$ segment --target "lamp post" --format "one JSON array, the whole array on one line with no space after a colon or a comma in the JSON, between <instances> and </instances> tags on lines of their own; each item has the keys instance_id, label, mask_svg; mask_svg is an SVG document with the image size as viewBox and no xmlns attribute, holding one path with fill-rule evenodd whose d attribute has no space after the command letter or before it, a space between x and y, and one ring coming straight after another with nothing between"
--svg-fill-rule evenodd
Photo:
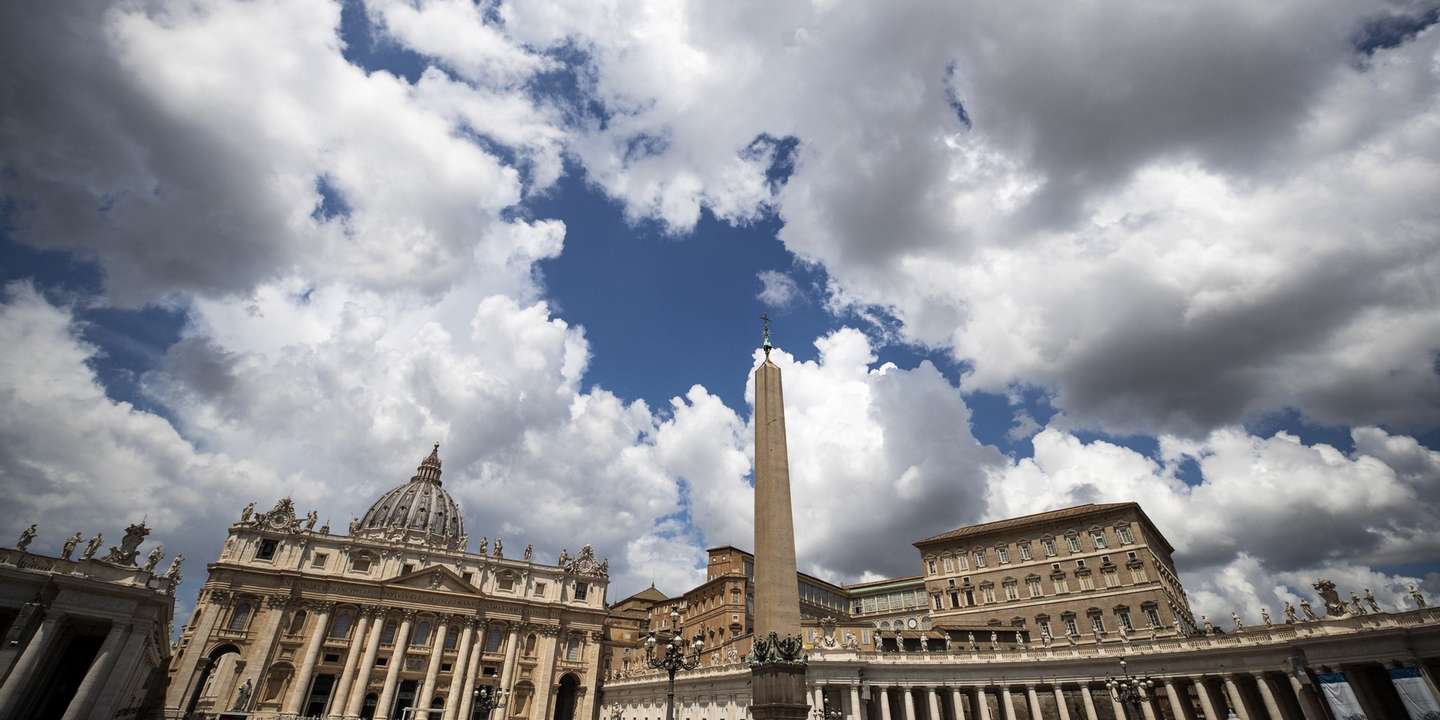
<instances>
[{"instance_id":1,"label":"lamp post","mask_svg":"<svg viewBox=\"0 0 1440 720\"><path fill-rule=\"evenodd\" d=\"M483 685L473 691L472 713L478 713L480 720L488 720L492 711L505 706L509 691L504 689L496 690L488 685Z\"/></svg>"},{"instance_id":2,"label":"lamp post","mask_svg":"<svg viewBox=\"0 0 1440 720\"><path fill-rule=\"evenodd\" d=\"M830 706L829 696L821 690L822 703L821 707L812 708L811 715L812 720L840 720L844 717L844 713L839 710L833 710Z\"/></svg>"},{"instance_id":3,"label":"lamp post","mask_svg":"<svg viewBox=\"0 0 1440 720\"><path fill-rule=\"evenodd\" d=\"M669 615L672 627L660 656L656 658L656 647L661 643L653 629L645 640L647 664L652 668L664 670L668 675L666 720L674 720L673 706L676 674L681 670L693 670L700 665L700 654L704 645L702 637L698 634L687 648L681 638L679 625L681 616L678 610L672 609Z\"/></svg>"},{"instance_id":4,"label":"lamp post","mask_svg":"<svg viewBox=\"0 0 1440 720\"><path fill-rule=\"evenodd\" d=\"M1155 684L1150 678L1143 676L1136 676L1129 674L1126 661L1122 656L1120 660L1120 677L1107 676L1105 686L1111 698L1120 703L1124 707L1133 708L1137 714L1143 701Z\"/></svg>"}]
</instances>

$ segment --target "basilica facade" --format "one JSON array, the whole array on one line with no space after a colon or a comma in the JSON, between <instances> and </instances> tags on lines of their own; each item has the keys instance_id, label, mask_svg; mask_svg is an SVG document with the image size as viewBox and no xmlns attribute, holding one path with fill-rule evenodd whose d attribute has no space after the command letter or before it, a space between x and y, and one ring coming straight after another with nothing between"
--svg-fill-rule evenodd
<instances>
[{"instance_id":1,"label":"basilica facade","mask_svg":"<svg viewBox=\"0 0 1440 720\"><path fill-rule=\"evenodd\" d=\"M197 605L173 652L164 704L167 718L231 715L253 718L350 718L456 720L484 717L478 703L482 686L498 691L505 704L489 715L498 720L568 720L593 718L607 610L608 565L585 546L573 557L562 551L558 565L535 563L531 547L507 557L502 538L479 540L479 552L471 552L458 505L442 486L438 444L407 482L384 494L342 534L318 524L318 513L299 515L288 497L261 513L248 505L229 529L220 557L211 563Z\"/></svg>"}]
</instances>

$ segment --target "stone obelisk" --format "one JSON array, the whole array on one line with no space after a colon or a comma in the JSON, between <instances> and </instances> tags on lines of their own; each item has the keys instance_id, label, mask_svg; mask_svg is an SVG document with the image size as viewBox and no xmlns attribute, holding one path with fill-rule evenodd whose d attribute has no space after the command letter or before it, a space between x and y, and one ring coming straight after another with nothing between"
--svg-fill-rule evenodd
<instances>
[{"instance_id":1,"label":"stone obelisk","mask_svg":"<svg viewBox=\"0 0 1440 720\"><path fill-rule=\"evenodd\" d=\"M756 720L805 720L809 711L805 690L806 668L802 648L798 585L782 389L780 368L770 360L769 318L761 316L765 322L763 340L765 359L755 372L755 537L753 642L750 660L752 676L752 717Z\"/></svg>"}]
</instances>

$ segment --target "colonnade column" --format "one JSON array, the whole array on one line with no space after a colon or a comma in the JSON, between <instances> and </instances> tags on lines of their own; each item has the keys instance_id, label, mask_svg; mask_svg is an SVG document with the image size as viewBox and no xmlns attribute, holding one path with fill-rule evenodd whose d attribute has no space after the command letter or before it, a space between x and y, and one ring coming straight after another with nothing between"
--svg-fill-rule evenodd
<instances>
[{"instance_id":1,"label":"colonnade column","mask_svg":"<svg viewBox=\"0 0 1440 720\"><path fill-rule=\"evenodd\" d=\"M1234 674L1228 673L1223 676L1223 681L1226 693L1227 700L1230 707L1239 720L1252 720L1249 711L1245 704L1238 684L1235 680Z\"/></svg>"},{"instance_id":2,"label":"colonnade column","mask_svg":"<svg viewBox=\"0 0 1440 720\"><path fill-rule=\"evenodd\" d=\"M1002 686L1002 709L1005 720L1017 720L1013 701L1012 692L1009 686Z\"/></svg>"},{"instance_id":3,"label":"colonnade column","mask_svg":"<svg viewBox=\"0 0 1440 720\"><path fill-rule=\"evenodd\" d=\"M388 720L405 656L405 652L415 613L412 609L403 612L401 623L395 637L395 641L391 656L387 664L386 676L381 694L379 698L373 720Z\"/></svg>"},{"instance_id":4,"label":"colonnade column","mask_svg":"<svg viewBox=\"0 0 1440 720\"><path fill-rule=\"evenodd\" d=\"M1117 698L1115 693L1111 692L1109 696L1112 707L1112 711L1117 720L1127 718L1126 712L1123 705Z\"/></svg>"},{"instance_id":5,"label":"colonnade column","mask_svg":"<svg viewBox=\"0 0 1440 720\"><path fill-rule=\"evenodd\" d=\"M432 643L429 659L425 676L414 716L418 720L430 720L430 707L433 700L434 692L442 657L450 619L442 616L438 624Z\"/></svg>"},{"instance_id":6,"label":"colonnade column","mask_svg":"<svg viewBox=\"0 0 1440 720\"><path fill-rule=\"evenodd\" d=\"M916 720L915 713L915 708L912 688L908 686L902 686L900 690L904 696L903 708L905 720Z\"/></svg>"},{"instance_id":7,"label":"colonnade column","mask_svg":"<svg viewBox=\"0 0 1440 720\"><path fill-rule=\"evenodd\" d=\"M192 698L192 692L199 692L200 688L195 687L199 680L199 665L208 660L204 655L210 635L223 612L229 595L223 591L209 591L207 596L199 600L201 611L191 633L190 642L182 652L178 668L166 691L165 707L183 712ZM0 717L4 716L4 705L0 702Z\"/></svg>"},{"instance_id":8,"label":"colonnade column","mask_svg":"<svg viewBox=\"0 0 1440 720\"><path fill-rule=\"evenodd\" d=\"M1036 688L1034 685L1027 685L1026 690L1029 709L1030 720L1043 720L1042 712Z\"/></svg>"},{"instance_id":9,"label":"colonnade column","mask_svg":"<svg viewBox=\"0 0 1440 720\"><path fill-rule=\"evenodd\" d=\"M371 624L369 636L366 642L364 655L357 668L349 689L349 697L344 706L343 713L345 717L357 717L360 713L378 652L380 642L387 619L382 611L377 611L374 619Z\"/></svg>"},{"instance_id":10,"label":"colonnade column","mask_svg":"<svg viewBox=\"0 0 1440 720\"><path fill-rule=\"evenodd\" d=\"M0 687L0 717L14 717L14 708L29 685L42 659L50 650L50 645L55 644L55 636L59 631L60 620L64 617L57 612L45 617L24 647L24 651L20 652L20 660L14 661L14 667L10 668L10 675Z\"/></svg>"},{"instance_id":11,"label":"colonnade column","mask_svg":"<svg viewBox=\"0 0 1440 720\"><path fill-rule=\"evenodd\" d=\"M117 622L112 625L64 713L62 720L80 720L87 717L105 681L109 677L124 642L132 628L127 624L123 625Z\"/></svg>"},{"instance_id":12,"label":"colonnade column","mask_svg":"<svg viewBox=\"0 0 1440 720\"><path fill-rule=\"evenodd\" d=\"M294 678L290 693L281 712L299 714L302 710L301 706L309 689L312 674L327 630L329 617L334 603L324 603L319 605L315 625L308 642L300 669Z\"/></svg>"},{"instance_id":13,"label":"colonnade column","mask_svg":"<svg viewBox=\"0 0 1440 720\"><path fill-rule=\"evenodd\" d=\"M142 665L139 660L155 627L153 622L141 620L133 624L127 641L116 663L120 669L111 673L91 710L90 717L96 720L109 720L110 714L105 709L114 707L116 703L130 696L128 692L136 682L146 680Z\"/></svg>"},{"instance_id":14,"label":"colonnade column","mask_svg":"<svg viewBox=\"0 0 1440 720\"><path fill-rule=\"evenodd\" d=\"M979 711L979 720L991 720L991 715L989 705L989 698L984 688L977 688L977 696Z\"/></svg>"},{"instance_id":15,"label":"colonnade column","mask_svg":"<svg viewBox=\"0 0 1440 720\"><path fill-rule=\"evenodd\" d=\"M352 638L343 669L336 688L331 697L329 714L334 715L343 714L348 698L350 686L354 679L357 667L364 652L365 641L371 618L371 613L366 609L360 609L352 633Z\"/></svg>"},{"instance_id":16,"label":"colonnade column","mask_svg":"<svg viewBox=\"0 0 1440 720\"><path fill-rule=\"evenodd\" d=\"M1057 682L1053 688L1053 692L1055 699L1057 710L1059 720L1071 720L1064 693L1062 686Z\"/></svg>"},{"instance_id":17,"label":"colonnade column","mask_svg":"<svg viewBox=\"0 0 1440 720\"><path fill-rule=\"evenodd\" d=\"M849 685L849 695L850 711L849 716L850 720L866 720L863 716L860 701L860 689L858 683Z\"/></svg>"},{"instance_id":18,"label":"colonnade column","mask_svg":"<svg viewBox=\"0 0 1440 720\"><path fill-rule=\"evenodd\" d=\"M553 679L555 663L558 655L560 627L548 626L541 629L537 650L537 664L533 680L535 685L535 694L530 715L533 720L545 720L549 715L556 692Z\"/></svg>"},{"instance_id":19,"label":"colonnade column","mask_svg":"<svg viewBox=\"0 0 1440 720\"><path fill-rule=\"evenodd\" d=\"M1153 702L1153 694L1147 691L1142 691L1140 704L1144 720L1156 720L1156 711Z\"/></svg>"},{"instance_id":20,"label":"colonnade column","mask_svg":"<svg viewBox=\"0 0 1440 720\"><path fill-rule=\"evenodd\" d=\"M965 720L966 716L965 705L967 700L959 688L951 687L951 702L954 715L954 720Z\"/></svg>"},{"instance_id":21,"label":"colonnade column","mask_svg":"<svg viewBox=\"0 0 1440 720\"><path fill-rule=\"evenodd\" d=\"M487 628L485 623L479 622L475 628L474 639L464 671L464 681L459 698L458 711L451 720L468 720L472 713L474 697L473 693L487 636Z\"/></svg>"},{"instance_id":22,"label":"colonnade column","mask_svg":"<svg viewBox=\"0 0 1440 720\"><path fill-rule=\"evenodd\" d=\"M1301 713L1305 720L1325 720L1326 715L1314 686L1307 676L1306 682L1292 674L1288 676L1293 691L1297 698Z\"/></svg>"},{"instance_id":23,"label":"colonnade column","mask_svg":"<svg viewBox=\"0 0 1440 720\"><path fill-rule=\"evenodd\" d=\"M939 688L926 688L925 693L926 691L929 716L931 720L945 720L940 707L938 694Z\"/></svg>"},{"instance_id":24,"label":"colonnade column","mask_svg":"<svg viewBox=\"0 0 1440 720\"><path fill-rule=\"evenodd\" d=\"M1088 684L1083 684L1080 686L1083 704L1085 711L1087 720L1098 720L1098 713L1094 703L1091 691Z\"/></svg>"},{"instance_id":25,"label":"colonnade column","mask_svg":"<svg viewBox=\"0 0 1440 720\"><path fill-rule=\"evenodd\" d=\"M1286 720L1281 710L1276 698L1268 677L1264 672L1256 673L1254 677L1265 708L1266 712L1271 720Z\"/></svg>"},{"instance_id":26,"label":"colonnade column","mask_svg":"<svg viewBox=\"0 0 1440 720\"><path fill-rule=\"evenodd\" d=\"M466 620L462 629L456 657L452 667L452 676L442 716L443 720L454 720L458 715L457 711L462 701L461 696L462 689L468 676L468 663L475 624L473 617Z\"/></svg>"},{"instance_id":27,"label":"colonnade column","mask_svg":"<svg viewBox=\"0 0 1440 720\"><path fill-rule=\"evenodd\" d=\"M1173 679L1166 678L1163 682L1170 706L1172 714L1176 720L1188 720L1190 714L1187 711L1186 703L1183 703L1178 692L1177 687Z\"/></svg>"},{"instance_id":28,"label":"colonnade column","mask_svg":"<svg viewBox=\"0 0 1440 720\"><path fill-rule=\"evenodd\" d=\"M1200 703L1202 712L1206 720L1221 720L1212 698L1210 688L1203 677L1192 677L1192 683L1196 690Z\"/></svg>"},{"instance_id":29,"label":"colonnade column","mask_svg":"<svg viewBox=\"0 0 1440 720\"><path fill-rule=\"evenodd\" d=\"M520 623L510 623L506 639L506 647L500 682L500 688L509 691L512 684L521 629Z\"/></svg>"},{"instance_id":30,"label":"colonnade column","mask_svg":"<svg viewBox=\"0 0 1440 720\"><path fill-rule=\"evenodd\" d=\"M891 720L891 713L889 705L889 699L888 686L878 686L880 708L881 720Z\"/></svg>"}]
</instances>

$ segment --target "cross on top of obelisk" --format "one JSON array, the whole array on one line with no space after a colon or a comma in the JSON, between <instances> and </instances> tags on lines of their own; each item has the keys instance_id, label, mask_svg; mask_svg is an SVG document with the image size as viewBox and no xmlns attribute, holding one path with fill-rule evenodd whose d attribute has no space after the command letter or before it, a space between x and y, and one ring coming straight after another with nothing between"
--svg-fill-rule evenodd
<instances>
[{"instance_id":1,"label":"cross on top of obelisk","mask_svg":"<svg viewBox=\"0 0 1440 720\"><path fill-rule=\"evenodd\" d=\"M770 319L767 313L763 313L759 316L763 323L762 328L762 347L768 360L772 346L770 338Z\"/></svg>"}]
</instances>

